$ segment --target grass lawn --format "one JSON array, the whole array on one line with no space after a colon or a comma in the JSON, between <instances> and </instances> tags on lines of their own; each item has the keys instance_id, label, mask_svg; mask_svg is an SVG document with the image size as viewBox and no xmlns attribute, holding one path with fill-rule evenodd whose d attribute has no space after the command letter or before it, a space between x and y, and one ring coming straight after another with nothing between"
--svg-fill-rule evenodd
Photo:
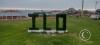
<instances>
[{"instance_id":1,"label":"grass lawn","mask_svg":"<svg viewBox=\"0 0 100 45\"><path fill-rule=\"evenodd\" d=\"M55 34L55 36L45 34L41 34L29 33L27 31L30 26L31 28L31 20L26 20L20 21L22 20L18 21L2 21L1 19L0 24L0 45L100 45L100 20L96 21L97 20L92 20L87 17L85 17L77 18L72 16L68 16L67 19L67 28L69 32L65 34ZM90 39L91 40L86 41L82 41L79 37L79 32L84 29L88 29L91 33L92 35ZM50 25L48 27L56 28L55 27L55 22L54 18L50 18L52 17L48 18L48 24L46 25ZM39 18L37 20L37 27L42 28L42 20L43 19Z\"/></svg>"}]
</instances>

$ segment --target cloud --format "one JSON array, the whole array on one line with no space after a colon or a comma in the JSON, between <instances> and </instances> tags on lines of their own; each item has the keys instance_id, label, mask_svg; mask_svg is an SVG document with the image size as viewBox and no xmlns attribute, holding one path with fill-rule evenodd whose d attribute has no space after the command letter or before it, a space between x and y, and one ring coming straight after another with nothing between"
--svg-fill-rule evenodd
<instances>
[{"instance_id":1,"label":"cloud","mask_svg":"<svg viewBox=\"0 0 100 45\"><path fill-rule=\"evenodd\" d=\"M81 0L0 0L0 7L11 8L13 7L18 8L32 8L37 9L35 8L40 9L46 8L49 9L47 8L52 9L66 9L72 7L77 8L81 8ZM85 0L85 6L84 4L85 7L83 8L94 8L95 0ZM98 4L99 6L100 4L100 3ZM100 6L97 7L100 8Z\"/></svg>"}]
</instances>

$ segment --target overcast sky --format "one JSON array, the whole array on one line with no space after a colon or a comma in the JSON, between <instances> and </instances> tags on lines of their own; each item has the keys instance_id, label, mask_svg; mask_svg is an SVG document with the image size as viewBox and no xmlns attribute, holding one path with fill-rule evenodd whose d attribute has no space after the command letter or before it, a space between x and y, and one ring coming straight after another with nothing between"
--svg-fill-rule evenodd
<instances>
[{"instance_id":1,"label":"overcast sky","mask_svg":"<svg viewBox=\"0 0 100 45\"><path fill-rule=\"evenodd\" d=\"M0 8L27 8L40 9L66 9L72 7L77 9L81 8L81 0L0 0ZM85 3L84 8L87 9L94 9L94 7L96 0L85 0ZM99 7L100 3L99 2L97 8L100 8L100 5ZM98 1L100 2L99 0Z\"/></svg>"}]
</instances>

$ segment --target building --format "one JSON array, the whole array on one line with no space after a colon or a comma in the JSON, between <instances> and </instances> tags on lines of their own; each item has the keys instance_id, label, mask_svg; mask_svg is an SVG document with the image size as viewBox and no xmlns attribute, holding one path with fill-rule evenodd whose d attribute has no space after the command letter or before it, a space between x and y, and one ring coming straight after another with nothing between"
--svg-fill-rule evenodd
<instances>
[{"instance_id":1,"label":"building","mask_svg":"<svg viewBox=\"0 0 100 45\"><path fill-rule=\"evenodd\" d=\"M27 17L28 13L23 10L22 11L18 10L0 10L0 19L8 19L6 20L11 19L25 19Z\"/></svg>"}]
</instances>

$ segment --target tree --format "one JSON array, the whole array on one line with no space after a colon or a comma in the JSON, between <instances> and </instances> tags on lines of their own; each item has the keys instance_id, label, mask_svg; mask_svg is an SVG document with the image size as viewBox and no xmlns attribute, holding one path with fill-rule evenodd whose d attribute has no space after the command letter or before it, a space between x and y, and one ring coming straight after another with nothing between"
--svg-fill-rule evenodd
<instances>
[{"instance_id":1,"label":"tree","mask_svg":"<svg viewBox=\"0 0 100 45\"><path fill-rule=\"evenodd\" d=\"M95 13L99 15L100 15L100 9L97 9Z\"/></svg>"},{"instance_id":2,"label":"tree","mask_svg":"<svg viewBox=\"0 0 100 45\"><path fill-rule=\"evenodd\" d=\"M73 8L69 8L67 11L68 14L72 15L77 11Z\"/></svg>"},{"instance_id":3,"label":"tree","mask_svg":"<svg viewBox=\"0 0 100 45\"><path fill-rule=\"evenodd\" d=\"M89 11L88 10L84 10L84 14L89 14Z\"/></svg>"}]
</instances>

